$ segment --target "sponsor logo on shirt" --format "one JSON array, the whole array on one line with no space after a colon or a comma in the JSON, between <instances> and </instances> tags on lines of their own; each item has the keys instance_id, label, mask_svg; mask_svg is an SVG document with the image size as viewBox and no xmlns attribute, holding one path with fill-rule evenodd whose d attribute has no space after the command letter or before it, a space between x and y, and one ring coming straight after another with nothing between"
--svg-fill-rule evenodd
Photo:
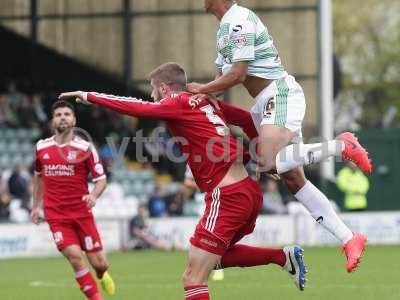
<instances>
[{"instance_id":1,"label":"sponsor logo on shirt","mask_svg":"<svg viewBox=\"0 0 400 300\"><path fill-rule=\"evenodd\" d=\"M242 34L241 34L234 36L234 43L237 48L241 48L244 47L247 41L246 36Z\"/></svg>"},{"instance_id":2,"label":"sponsor logo on shirt","mask_svg":"<svg viewBox=\"0 0 400 300\"><path fill-rule=\"evenodd\" d=\"M233 31L236 33L241 31L243 27L241 26L243 25L236 25L233 27Z\"/></svg>"},{"instance_id":3,"label":"sponsor logo on shirt","mask_svg":"<svg viewBox=\"0 0 400 300\"><path fill-rule=\"evenodd\" d=\"M43 159L48 160L46 159L50 159L50 157L48 153L46 153L43 155Z\"/></svg>"},{"instance_id":4,"label":"sponsor logo on shirt","mask_svg":"<svg viewBox=\"0 0 400 300\"><path fill-rule=\"evenodd\" d=\"M270 97L272 98L268 99L264 106L263 115L264 118L271 118L272 114L275 109L276 105L275 97Z\"/></svg>"},{"instance_id":5,"label":"sponsor logo on shirt","mask_svg":"<svg viewBox=\"0 0 400 300\"><path fill-rule=\"evenodd\" d=\"M50 165L44 165L44 175L47 176L74 176L75 174L75 169L74 165L53 164L48 164Z\"/></svg>"}]
</instances>

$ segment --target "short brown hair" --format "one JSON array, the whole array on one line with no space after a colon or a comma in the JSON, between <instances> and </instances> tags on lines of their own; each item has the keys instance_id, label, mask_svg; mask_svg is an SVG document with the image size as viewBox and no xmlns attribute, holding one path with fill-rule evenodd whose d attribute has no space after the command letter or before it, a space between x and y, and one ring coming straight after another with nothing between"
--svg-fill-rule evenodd
<instances>
[{"instance_id":1,"label":"short brown hair","mask_svg":"<svg viewBox=\"0 0 400 300\"><path fill-rule=\"evenodd\" d=\"M75 110L73 105L69 102L63 100L59 100L55 102L54 102L51 108L51 114L54 115L55 110L59 108L65 108L63 107L69 108L72 112L74 116L75 114Z\"/></svg>"},{"instance_id":2,"label":"short brown hair","mask_svg":"<svg viewBox=\"0 0 400 300\"><path fill-rule=\"evenodd\" d=\"M182 66L176 63L170 62L161 65L149 73L148 79L155 81L156 84L164 83L172 87L179 89L186 89L187 80L186 73Z\"/></svg>"}]
</instances>

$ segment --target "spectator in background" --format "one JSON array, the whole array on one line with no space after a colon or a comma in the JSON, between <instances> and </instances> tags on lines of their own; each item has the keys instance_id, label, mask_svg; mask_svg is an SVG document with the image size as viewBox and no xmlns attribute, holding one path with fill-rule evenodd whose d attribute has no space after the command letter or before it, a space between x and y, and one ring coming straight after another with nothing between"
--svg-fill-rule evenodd
<instances>
[{"instance_id":1,"label":"spectator in background","mask_svg":"<svg viewBox=\"0 0 400 300\"><path fill-rule=\"evenodd\" d=\"M173 216L182 216L183 214L183 207L184 203L187 199L186 188L182 185L180 189L175 193L166 197L166 199L168 215Z\"/></svg>"},{"instance_id":2,"label":"spectator in background","mask_svg":"<svg viewBox=\"0 0 400 300\"><path fill-rule=\"evenodd\" d=\"M19 106L17 109L17 114L18 124L20 127L27 128L31 128L38 127L39 125L34 108L31 103L29 97L25 96L24 96L21 101Z\"/></svg>"},{"instance_id":3,"label":"spectator in background","mask_svg":"<svg viewBox=\"0 0 400 300\"><path fill-rule=\"evenodd\" d=\"M9 209L10 199L7 189L6 183L5 185L3 178L1 173L0 176L0 223L6 221L8 221L10 213Z\"/></svg>"},{"instance_id":4,"label":"spectator in background","mask_svg":"<svg viewBox=\"0 0 400 300\"><path fill-rule=\"evenodd\" d=\"M46 123L47 119L48 120L40 95L36 94L35 93L32 97L32 108L34 112L36 119L41 125Z\"/></svg>"},{"instance_id":5,"label":"spectator in background","mask_svg":"<svg viewBox=\"0 0 400 300\"><path fill-rule=\"evenodd\" d=\"M283 202L281 194L279 193L278 186L277 182L274 180L267 180L264 185L263 188L264 191L263 196L263 212L265 213L276 214L284 214L288 213L288 212L287 208Z\"/></svg>"},{"instance_id":6,"label":"spectator in background","mask_svg":"<svg viewBox=\"0 0 400 300\"><path fill-rule=\"evenodd\" d=\"M8 181L8 189L10 194L12 198L19 199L21 202L21 207L26 208L24 209L29 210L30 201L29 184L29 183L26 177L23 173L24 172L24 168L21 164L17 164L15 168Z\"/></svg>"},{"instance_id":7,"label":"spectator in background","mask_svg":"<svg viewBox=\"0 0 400 300\"><path fill-rule=\"evenodd\" d=\"M153 193L150 197L148 202L148 206L150 215L150 217L163 217L167 215L166 206L166 204L162 194L162 190L160 186L156 185Z\"/></svg>"},{"instance_id":8,"label":"spectator in background","mask_svg":"<svg viewBox=\"0 0 400 300\"><path fill-rule=\"evenodd\" d=\"M9 123L10 116L11 114L11 110L8 102L6 97L4 95L0 95L0 126L7 126Z\"/></svg>"},{"instance_id":9,"label":"spectator in background","mask_svg":"<svg viewBox=\"0 0 400 300\"><path fill-rule=\"evenodd\" d=\"M18 91L17 90L16 84L14 81L10 81L8 84L6 94L4 95L12 111L16 111L23 99L24 95Z\"/></svg>"},{"instance_id":10,"label":"spectator in background","mask_svg":"<svg viewBox=\"0 0 400 300\"><path fill-rule=\"evenodd\" d=\"M362 171L360 171L352 162L348 162L345 167L340 170L337 176L337 185L339 189L344 193L344 208L348 211L361 211L366 210L368 204L366 195L367 195L369 188L369 181Z\"/></svg>"},{"instance_id":11,"label":"spectator in background","mask_svg":"<svg viewBox=\"0 0 400 300\"><path fill-rule=\"evenodd\" d=\"M128 243L128 249L156 249L168 251L173 249L175 247L166 241L159 239L149 232L147 223L148 219L148 212L145 204L140 204L138 208L138 214L130 220L129 229L130 240Z\"/></svg>"}]
</instances>

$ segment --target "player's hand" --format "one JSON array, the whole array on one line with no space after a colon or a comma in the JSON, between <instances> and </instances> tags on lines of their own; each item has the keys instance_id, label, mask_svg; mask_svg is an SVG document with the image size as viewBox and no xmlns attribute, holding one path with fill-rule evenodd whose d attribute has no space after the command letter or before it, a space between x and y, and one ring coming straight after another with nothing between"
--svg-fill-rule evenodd
<instances>
[{"instance_id":1,"label":"player's hand","mask_svg":"<svg viewBox=\"0 0 400 300\"><path fill-rule=\"evenodd\" d=\"M279 181L281 179L279 174L275 173L271 173L267 172L267 176L271 179L277 181ZM261 170L259 165L257 165L256 168L256 180L259 181L261 176L261 172L262 173L264 172Z\"/></svg>"},{"instance_id":2,"label":"player's hand","mask_svg":"<svg viewBox=\"0 0 400 300\"><path fill-rule=\"evenodd\" d=\"M200 103L204 100L207 100L211 102L214 106L216 108L219 110L220 110L219 101L219 99L213 95L205 94L199 93L201 94L195 94L190 97L189 101L189 105L191 105L193 109L194 108Z\"/></svg>"},{"instance_id":3,"label":"player's hand","mask_svg":"<svg viewBox=\"0 0 400 300\"><path fill-rule=\"evenodd\" d=\"M93 195L91 194L87 194L82 197L82 201L86 202L88 208L93 208L96 204L97 198Z\"/></svg>"},{"instance_id":4,"label":"player's hand","mask_svg":"<svg viewBox=\"0 0 400 300\"><path fill-rule=\"evenodd\" d=\"M272 173L267 173L267 176L271 179L277 181L279 181L281 179L279 174L275 173L271 174Z\"/></svg>"},{"instance_id":5,"label":"player's hand","mask_svg":"<svg viewBox=\"0 0 400 300\"><path fill-rule=\"evenodd\" d=\"M37 207L36 209L32 209L31 214L31 218L33 223L37 225L41 223L42 222L44 221L40 218L39 211L39 210Z\"/></svg>"},{"instance_id":6,"label":"player's hand","mask_svg":"<svg viewBox=\"0 0 400 300\"><path fill-rule=\"evenodd\" d=\"M190 83L188 83L187 86L187 91L192 93L194 94L198 94L202 93L201 89L203 88L204 84L201 84L194 82Z\"/></svg>"},{"instance_id":7,"label":"player's hand","mask_svg":"<svg viewBox=\"0 0 400 300\"><path fill-rule=\"evenodd\" d=\"M73 92L69 92L61 93L58 98L60 100L68 100L72 99L76 101L77 103L81 103L87 105L91 105L91 102L87 101L85 98L85 92L81 91L75 91Z\"/></svg>"}]
</instances>

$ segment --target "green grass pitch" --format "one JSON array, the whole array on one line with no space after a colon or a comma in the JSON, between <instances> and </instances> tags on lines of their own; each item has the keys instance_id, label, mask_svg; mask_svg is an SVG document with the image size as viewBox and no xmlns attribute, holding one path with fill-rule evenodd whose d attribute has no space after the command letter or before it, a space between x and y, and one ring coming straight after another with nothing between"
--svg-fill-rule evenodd
<instances>
[{"instance_id":1,"label":"green grass pitch","mask_svg":"<svg viewBox=\"0 0 400 300\"><path fill-rule=\"evenodd\" d=\"M358 300L383 300L400 299L400 246L370 246L365 255L360 269L354 274L346 274L344 267L344 258L338 248L305 248L305 258L309 268L308 285L304 292L298 291L286 273L275 266L269 266L247 269L234 268L226 270L225 280L210 283L212 299L225 300L260 300L264 299L279 300L294 299L298 300L305 299L310 300L314 299L339 300L345 299ZM151 251L147 252L114 253L107 255L112 266L110 272L116 282L118 291L116 295L104 299L133 300L137 299L144 300L172 300L183 299L181 284L181 275L187 254L183 252L165 253ZM63 300L84 299L76 285L71 271L63 257L51 258L0 260L0 300Z\"/></svg>"}]
</instances>

